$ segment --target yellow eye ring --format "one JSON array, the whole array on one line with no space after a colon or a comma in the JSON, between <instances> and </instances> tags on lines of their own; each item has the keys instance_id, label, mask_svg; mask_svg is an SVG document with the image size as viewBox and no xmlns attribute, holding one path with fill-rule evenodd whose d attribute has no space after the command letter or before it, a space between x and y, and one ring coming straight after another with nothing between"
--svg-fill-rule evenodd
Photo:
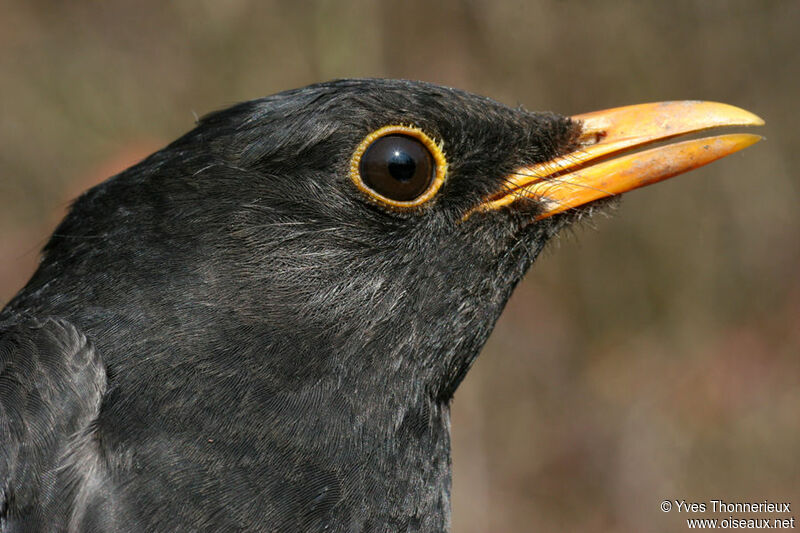
<instances>
[{"instance_id":1,"label":"yellow eye ring","mask_svg":"<svg viewBox=\"0 0 800 533\"><path fill-rule=\"evenodd\" d=\"M350 177L354 184L373 201L394 209L412 209L420 206L431 200L436 194L444 182L447 171L447 162L443 152L441 144L438 144L421 130L412 126L390 125L382 127L366 136L356 149L351 159L350 170ZM422 183L426 187L418 193L412 191L413 198L405 198L409 193L401 191L400 198L392 198L376 190L375 186L370 186L364 179L365 166L362 158L375 143L390 136L410 139L421 146L430 157L432 164L432 175L429 182ZM410 167L412 173L416 171L417 165L412 163ZM408 154L394 154L407 157L402 161L408 164ZM414 175L414 179L419 181L418 175ZM390 161L386 165L390 165L394 162ZM399 181L401 188L404 184ZM400 167L401 172L405 169Z\"/></svg>"}]
</instances>

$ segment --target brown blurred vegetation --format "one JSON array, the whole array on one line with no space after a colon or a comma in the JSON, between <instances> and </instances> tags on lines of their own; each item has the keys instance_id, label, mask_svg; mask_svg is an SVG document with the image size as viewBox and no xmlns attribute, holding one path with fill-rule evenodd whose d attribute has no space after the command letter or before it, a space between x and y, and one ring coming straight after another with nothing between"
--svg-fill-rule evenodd
<instances>
[{"instance_id":1,"label":"brown blurred vegetation","mask_svg":"<svg viewBox=\"0 0 800 533\"><path fill-rule=\"evenodd\" d=\"M47 2L3 0L0 11L0 303L7 301L28 279L46 237L75 195L191 128L195 116L232 103L335 77L377 76L422 79L482 93L509 104L572 113L654 100L707 99L733 103L765 117L766 142L681 178L628 195L612 217L599 217L552 244L514 296L488 345L454 400L454 531L462 533L528 531L684 531L686 514L662 513L657 506L665 498L790 501L800 508L800 227L797 124L800 82L800 3L795 1L639 2L591 3L551 0L524 2L217 1Z\"/></svg>"}]
</instances>

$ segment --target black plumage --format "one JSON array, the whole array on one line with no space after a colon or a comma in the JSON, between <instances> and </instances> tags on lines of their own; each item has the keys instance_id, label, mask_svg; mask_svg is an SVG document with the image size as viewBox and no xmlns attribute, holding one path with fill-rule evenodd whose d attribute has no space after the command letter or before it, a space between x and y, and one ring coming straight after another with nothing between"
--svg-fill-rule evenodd
<instances>
[{"instance_id":1,"label":"black plumage","mask_svg":"<svg viewBox=\"0 0 800 533\"><path fill-rule=\"evenodd\" d=\"M503 189L505 177L517 168L550 160L576 148L581 128L568 117L509 108L482 97L428 84L385 80L346 80L317 85L238 105L202 119L195 129L144 161L81 195L46 246L39 270L0 315L0 531L441 531L449 527L449 400L488 337L511 292L545 244L574 214L535 220L543 208L534 198L517 202L510 208L466 215L493 193ZM443 145L448 177L433 201L412 209L396 210L366 197L348 178L353 151L369 133L388 124L415 125Z\"/></svg>"}]
</instances>

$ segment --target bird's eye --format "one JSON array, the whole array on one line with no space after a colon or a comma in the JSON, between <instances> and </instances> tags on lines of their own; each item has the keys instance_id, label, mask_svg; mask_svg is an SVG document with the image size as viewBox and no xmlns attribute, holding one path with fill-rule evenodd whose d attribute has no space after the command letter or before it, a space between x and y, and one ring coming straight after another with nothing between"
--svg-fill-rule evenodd
<instances>
[{"instance_id":1,"label":"bird's eye","mask_svg":"<svg viewBox=\"0 0 800 533\"><path fill-rule=\"evenodd\" d=\"M393 208L411 208L419 206L431 199L442 185L446 171L446 162L440 146L417 128L402 126L387 126L372 133L364 139L354 154L351 163L351 178L359 189L366 193L374 200Z\"/></svg>"},{"instance_id":2,"label":"bird's eye","mask_svg":"<svg viewBox=\"0 0 800 533\"><path fill-rule=\"evenodd\" d=\"M382 196L398 201L410 201L418 197L426 191L436 175L432 156L419 140L403 135L394 134L382 137L373 142L362 155L359 167L360 176L365 185Z\"/></svg>"}]
</instances>

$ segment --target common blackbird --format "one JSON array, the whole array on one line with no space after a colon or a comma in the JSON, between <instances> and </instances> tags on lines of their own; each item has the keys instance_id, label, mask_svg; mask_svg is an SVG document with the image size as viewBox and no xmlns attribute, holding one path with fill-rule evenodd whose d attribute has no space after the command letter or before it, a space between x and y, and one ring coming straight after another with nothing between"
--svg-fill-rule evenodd
<instances>
[{"instance_id":1,"label":"common blackbird","mask_svg":"<svg viewBox=\"0 0 800 533\"><path fill-rule=\"evenodd\" d=\"M639 105L570 117L509 108L486 98L431 84L389 80L340 80L285 92L208 115L177 141L79 197L44 249L39 269L0 315L0 532L122 531L444 531L450 526L449 401L488 337L509 296L549 238L572 221L591 212L598 200L697 167L756 142L757 135L729 134L620 155L643 145L712 127L763 124L758 117L735 107L707 102L677 102Z\"/></svg>"}]
</instances>

